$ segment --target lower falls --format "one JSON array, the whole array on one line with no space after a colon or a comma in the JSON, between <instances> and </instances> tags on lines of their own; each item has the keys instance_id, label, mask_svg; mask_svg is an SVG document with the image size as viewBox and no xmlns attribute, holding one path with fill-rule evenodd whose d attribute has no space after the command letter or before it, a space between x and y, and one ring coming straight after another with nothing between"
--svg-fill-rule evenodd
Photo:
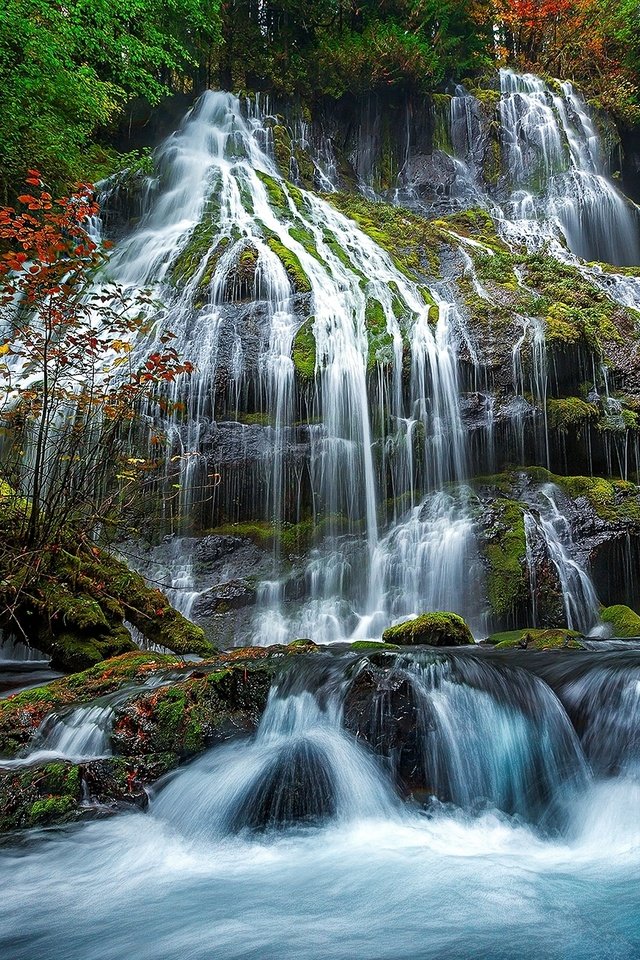
<instances>
[{"instance_id":1,"label":"lower falls","mask_svg":"<svg viewBox=\"0 0 640 960\"><path fill-rule=\"evenodd\" d=\"M572 86L503 71L491 90L465 90L383 113L362 106L311 119L293 107L207 91L155 153L153 175L120 174L101 185L102 220L93 224L95 238L115 240L106 278L128 291L150 290L151 334L169 329L196 373L172 387L168 414L131 443L163 461L148 519L118 551L227 653L204 663L145 650L128 673L89 671L0 710L0 783L9 795L7 823L24 828L0 847L0 952L12 960L175 959L471 960L635 958L640 954L637 890L640 879L640 648L632 610L623 625L619 606L639 608L640 484L639 412L640 213L618 188L619 142L610 120L590 108ZM386 627L437 610L464 616L478 644L459 648L399 647L378 643ZM20 662L30 685L42 666L33 650L4 646L2 691L17 690ZM525 632L568 630L561 649L532 649ZM54 798L58 826L40 816ZM19 789L33 801L20 822ZM168 440L160 450L146 444L161 432Z\"/></svg>"}]
</instances>

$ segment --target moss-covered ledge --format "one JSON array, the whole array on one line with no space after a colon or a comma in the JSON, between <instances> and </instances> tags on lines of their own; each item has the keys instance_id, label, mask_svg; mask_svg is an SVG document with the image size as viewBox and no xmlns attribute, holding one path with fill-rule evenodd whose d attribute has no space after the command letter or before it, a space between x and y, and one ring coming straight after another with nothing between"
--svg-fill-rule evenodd
<instances>
[{"instance_id":1,"label":"moss-covered ledge","mask_svg":"<svg viewBox=\"0 0 640 960\"><path fill-rule=\"evenodd\" d=\"M3 511L4 501L0 497L0 536L3 540L0 556L0 627L51 657L53 665L66 671L82 670L110 657L138 649L125 623L131 623L148 642L181 654L211 655L215 650L200 628L191 623L172 607L162 592L147 585L142 576L129 569L126 563L106 551L81 541L74 543L71 535L37 548L31 548L14 531L20 528L10 507Z\"/></svg>"}]
</instances>

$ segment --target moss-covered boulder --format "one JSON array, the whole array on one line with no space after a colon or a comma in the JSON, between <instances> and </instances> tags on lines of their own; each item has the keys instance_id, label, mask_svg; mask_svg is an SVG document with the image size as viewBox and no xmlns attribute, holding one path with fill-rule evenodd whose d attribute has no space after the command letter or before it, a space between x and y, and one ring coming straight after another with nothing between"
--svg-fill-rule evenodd
<instances>
[{"instance_id":1,"label":"moss-covered boulder","mask_svg":"<svg viewBox=\"0 0 640 960\"><path fill-rule=\"evenodd\" d=\"M200 752L207 746L230 737L255 730L266 704L275 661L269 658L251 658L219 667L200 669L181 682L144 693L131 700L117 712L112 734L113 749L120 754L133 757L161 754L173 757L173 765Z\"/></svg>"},{"instance_id":2,"label":"moss-covered boulder","mask_svg":"<svg viewBox=\"0 0 640 960\"><path fill-rule=\"evenodd\" d=\"M400 649L400 645L397 643L391 643L382 641L364 640L362 641L356 641L350 644L350 650L358 652L395 651Z\"/></svg>"},{"instance_id":3,"label":"moss-covered boulder","mask_svg":"<svg viewBox=\"0 0 640 960\"><path fill-rule=\"evenodd\" d=\"M384 631L382 639L385 644L409 645L419 645L423 644L441 647L469 645L475 643L468 626L462 617L454 613L448 612L435 612L424 614L416 618L391 627Z\"/></svg>"},{"instance_id":4,"label":"moss-covered boulder","mask_svg":"<svg viewBox=\"0 0 640 960\"><path fill-rule=\"evenodd\" d=\"M498 649L551 650L584 650L583 637L579 632L566 629L545 629L524 628L517 630L493 634L488 639L488 643L493 644Z\"/></svg>"},{"instance_id":5,"label":"moss-covered boulder","mask_svg":"<svg viewBox=\"0 0 640 960\"><path fill-rule=\"evenodd\" d=\"M133 807L145 808L149 800L142 784L144 779L148 779L149 771L142 771L140 765L125 759L113 757L77 764L66 761L59 761L0 771L0 833L26 828L43 827L75 821L88 816L97 816ZM156 776L163 771L155 771Z\"/></svg>"},{"instance_id":6,"label":"moss-covered boulder","mask_svg":"<svg viewBox=\"0 0 640 960\"><path fill-rule=\"evenodd\" d=\"M601 612L600 617L603 622L611 625L613 636L617 638L636 638L640 637L640 617L637 613L627 606L621 604L617 604L604 608Z\"/></svg>"}]
</instances>

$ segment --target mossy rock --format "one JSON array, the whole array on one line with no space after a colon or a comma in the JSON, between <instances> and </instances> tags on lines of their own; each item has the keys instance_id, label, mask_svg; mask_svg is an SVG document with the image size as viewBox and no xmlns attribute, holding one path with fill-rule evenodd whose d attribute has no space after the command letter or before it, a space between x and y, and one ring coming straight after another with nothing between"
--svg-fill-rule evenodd
<instances>
[{"instance_id":1,"label":"mossy rock","mask_svg":"<svg viewBox=\"0 0 640 960\"><path fill-rule=\"evenodd\" d=\"M549 426L560 430L566 433L573 429L579 431L584 425L597 420L599 413L598 408L594 404L588 403L577 397L568 397L570 398L547 399L547 417Z\"/></svg>"},{"instance_id":2,"label":"mossy rock","mask_svg":"<svg viewBox=\"0 0 640 960\"><path fill-rule=\"evenodd\" d=\"M452 612L434 612L424 614L416 618L391 627L383 632L382 641L386 644L410 645L451 646L457 646L474 644L474 640L470 630L463 618Z\"/></svg>"},{"instance_id":3,"label":"mossy rock","mask_svg":"<svg viewBox=\"0 0 640 960\"><path fill-rule=\"evenodd\" d=\"M580 641L584 638L579 632L566 629L544 629L524 628L519 630L498 633L491 635L488 639L488 643L493 644L496 649L521 649L542 651L543 650L585 650L584 644Z\"/></svg>"},{"instance_id":4,"label":"mossy rock","mask_svg":"<svg viewBox=\"0 0 640 960\"><path fill-rule=\"evenodd\" d=\"M285 270L295 292L300 293L310 293L312 288L309 279L302 266L299 259L296 254L285 246L274 236L267 237L267 244L280 260Z\"/></svg>"},{"instance_id":5,"label":"mossy rock","mask_svg":"<svg viewBox=\"0 0 640 960\"><path fill-rule=\"evenodd\" d=\"M396 267L409 278L419 282L431 277L440 277L441 269L438 248L442 237L430 221L407 209L380 202L369 201L361 195L336 192L326 195L325 199L358 225L363 232L388 252Z\"/></svg>"},{"instance_id":6,"label":"mossy rock","mask_svg":"<svg viewBox=\"0 0 640 960\"><path fill-rule=\"evenodd\" d=\"M301 325L294 338L292 348L292 358L297 375L304 382L309 382L314 379L316 367L316 342L314 332L314 318L310 317Z\"/></svg>"},{"instance_id":7,"label":"mossy rock","mask_svg":"<svg viewBox=\"0 0 640 960\"><path fill-rule=\"evenodd\" d=\"M360 652L373 651L396 651L400 649L400 645L397 643L391 643L382 641L365 640L361 641L356 641L350 644L349 650Z\"/></svg>"},{"instance_id":8,"label":"mossy rock","mask_svg":"<svg viewBox=\"0 0 640 960\"><path fill-rule=\"evenodd\" d=\"M77 764L65 760L0 771L0 833L24 829L39 828L68 823L121 808L144 807L149 803L142 784L166 771L161 764L147 771L142 763L133 764L124 758L109 758Z\"/></svg>"},{"instance_id":9,"label":"mossy rock","mask_svg":"<svg viewBox=\"0 0 640 960\"><path fill-rule=\"evenodd\" d=\"M174 656L137 650L99 663L88 669L54 681L44 686L30 689L0 700L0 756L14 757L31 742L44 718L50 713L87 703L92 700L128 686L132 686L132 696L136 691L136 685L158 672L183 667L183 662Z\"/></svg>"},{"instance_id":10,"label":"mossy rock","mask_svg":"<svg viewBox=\"0 0 640 960\"><path fill-rule=\"evenodd\" d=\"M483 534L479 544L487 572L487 593L492 612L497 618L513 614L526 594L527 587L525 573L526 540L523 507L516 501L498 497L492 501L484 517Z\"/></svg>"},{"instance_id":11,"label":"mossy rock","mask_svg":"<svg viewBox=\"0 0 640 960\"><path fill-rule=\"evenodd\" d=\"M610 624L613 630L613 636L619 638L636 638L640 637L640 616L633 610L625 605L617 604L602 609L600 616L601 620L605 623Z\"/></svg>"}]
</instances>

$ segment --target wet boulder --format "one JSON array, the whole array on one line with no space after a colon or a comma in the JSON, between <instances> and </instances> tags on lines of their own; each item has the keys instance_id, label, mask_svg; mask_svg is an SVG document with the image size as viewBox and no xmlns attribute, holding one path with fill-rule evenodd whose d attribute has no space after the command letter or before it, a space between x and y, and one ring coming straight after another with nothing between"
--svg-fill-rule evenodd
<instances>
[{"instance_id":1,"label":"wet boulder","mask_svg":"<svg viewBox=\"0 0 640 960\"><path fill-rule=\"evenodd\" d=\"M295 823L314 824L335 816L337 806L334 786L328 762L322 750L310 741L294 742L283 749L275 764L266 768L258 785L253 784L250 791L242 800L231 821L230 827L233 832L246 828L252 829L283 828Z\"/></svg>"},{"instance_id":2,"label":"wet boulder","mask_svg":"<svg viewBox=\"0 0 640 960\"><path fill-rule=\"evenodd\" d=\"M616 604L605 608L601 611L600 618L606 624L610 625L613 637L620 638L635 638L640 637L640 616L628 606L620 604Z\"/></svg>"},{"instance_id":3,"label":"wet boulder","mask_svg":"<svg viewBox=\"0 0 640 960\"><path fill-rule=\"evenodd\" d=\"M151 770L123 758L112 757L76 763L64 760L5 769L0 766L0 832L72 822L87 817L104 816L119 810L135 807L143 809L148 805L148 797L142 782L158 776L166 770L160 765Z\"/></svg>"},{"instance_id":4,"label":"wet boulder","mask_svg":"<svg viewBox=\"0 0 640 960\"><path fill-rule=\"evenodd\" d=\"M396 625L385 630L382 637L383 642L401 645L427 645L441 647L459 646L473 644L474 640L470 630L464 619L455 613L447 612L435 612L424 614L414 619Z\"/></svg>"},{"instance_id":5,"label":"wet boulder","mask_svg":"<svg viewBox=\"0 0 640 960\"><path fill-rule=\"evenodd\" d=\"M198 620L216 613L225 613L230 610L237 609L256 603L256 588L249 580L235 579L220 584L200 594L194 605L193 614Z\"/></svg>"},{"instance_id":6,"label":"wet boulder","mask_svg":"<svg viewBox=\"0 0 640 960\"><path fill-rule=\"evenodd\" d=\"M402 795L421 798L430 792L425 769L422 732L425 718L419 712L415 689L409 676L398 664L396 656L375 654L357 673L346 691L343 716L345 728L359 740L364 740L375 752L387 761L397 788Z\"/></svg>"},{"instance_id":7,"label":"wet boulder","mask_svg":"<svg viewBox=\"0 0 640 960\"><path fill-rule=\"evenodd\" d=\"M198 753L213 743L255 730L266 703L271 681L271 666L266 659L223 666L201 667L183 681L146 692L130 700L117 711L112 734L112 745L116 753L132 757L167 754L174 757L173 765Z\"/></svg>"}]
</instances>

